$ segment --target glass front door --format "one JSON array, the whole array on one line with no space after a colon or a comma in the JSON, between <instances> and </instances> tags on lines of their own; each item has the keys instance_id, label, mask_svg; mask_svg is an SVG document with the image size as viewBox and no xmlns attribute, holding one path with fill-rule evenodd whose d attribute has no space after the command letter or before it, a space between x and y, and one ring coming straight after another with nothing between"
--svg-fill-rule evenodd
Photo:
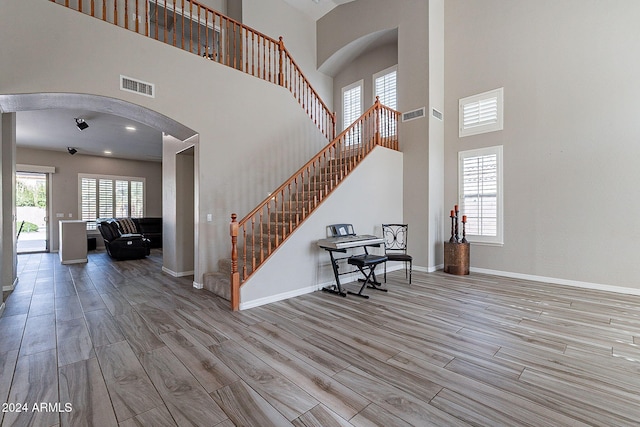
<instances>
[{"instance_id":1,"label":"glass front door","mask_svg":"<svg viewBox=\"0 0 640 427\"><path fill-rule=\"evenodd\" d=\"M47 174L18 172L16 175L16 211L17 253L47 252L49 250L48 239L48 223Z\"/></svg>"}]
</instances>

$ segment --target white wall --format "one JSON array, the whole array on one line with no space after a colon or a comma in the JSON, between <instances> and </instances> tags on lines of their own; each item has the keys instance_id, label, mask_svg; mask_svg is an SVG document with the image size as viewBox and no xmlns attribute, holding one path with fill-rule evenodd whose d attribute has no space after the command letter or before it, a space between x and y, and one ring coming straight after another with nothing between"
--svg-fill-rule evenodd
<instances>
[{"instance_id":1,"label":"white wall","mask_svg":"<svg viewBox=\"0 0 640 427\"><path fill-rule=\"evenodd\" d=\"M333 104L332 93L332 80L329 76L317 71L316 56L316 25L313 19L289 5L284 0L242 0L242 23L247 25L275 39L282 36L286 47L311 83L313 87L328 107L331 108Z\"/></svg>"},{"instance_id":2,"label":"white wall","mask_svg":"<svg viewBox=\"0 0 640 427\"><path fill-rule=\"evenodd\" d=\"M317 290L324 286L335 282L328 252L317 247L316 241L326 237L326 227L331 224L342 223L352 223L357 234L368 234L382 236L381 223L401 222L403 215L402 177L395 172L402 167L402 153L377 146L329 197L297 228L295 233L273 253L269 261L259 268L241 288L241 310ZM381 248L372 248L369 253L382 253ZM341 279L349 279L348 275Z\"/></svg>"},{"instance_id":3,"label":"white wall","mask_svg":"<svg viewBox=\"0 0 640 427\"><path fill-rule=\"evenodd\" d=\"M318 60L320 64L333 59L349 46L374 33L397 28L398 34L397 48L398 78L398 111L407 111L426 107L428 112L432 101L430 97L430 80L433 76L431 70L429 46L431 35L429 9L434 1L414 0L398 0L391 8L387 0L356 0L337 7L317 22L318 38ZM414 257L414 265L428 269L435 269L442 261L442 245L440 241L442 224L437 217L432 224L432 214L444 211L442 199L438 195L442 194L443 181L442 170L432 169L430 165L443 163L443 132L430 133L429 121L427 117L399 124L400 148L405 155L402 169L403 179L406 184L403 189L404 194L403 221L410 224L414 238L409 241L409 249ZM436 38L442 28L436 26ZM435 67L442 66L436 63Z\"/></svg>"},{"instance_id":4,"label":"white wall","mask_svg":"<svg viewBox=\"0 0 640 427\"><path fill-rule=\"evenodd\" d=\"M196 282L200 282L202 273L217 270L217 259L229 254L228 222L233 211L243 216L327 143L313 123L287 90L213 62L54 4L37 0L12 1L0 0L0 26L13 36L0 40L0 57L12 59L3 64L0 94L41 93L83 93L116 98L142 106L176 120L199 133L199 209L197 221L200 251L195 262L201 268L196 273ZM156 84L156 99L119 91L120 74ZM205 222L207 214L212 214L212 222Z\"/></svg>"},{"instance_id":5,"label":"white wall","mask_svg":"<svg viewBox=\"0 0 640 427\"><path fill-rule=\"evenodd\" d=\"M344 128L343 124L342 97L342 88L352 84L362 79L363 81L363 112L373 105L374 99L373 74L398 64L397 43L387 44L366 52L356 58L334 76L334 86L333 95L336 100L337 112L337 124L339 132Z\"/></svg>"},{"instance_id":6,"label":"white wall","mask_svg":"<svg viewBox=\"0 0 640 427\"><path fill-rule=\"evenodd\" d=\"M502 144L504 148L504 246L494 247L471 244L471 267L504 272L639 289L640 265L637 258L640 229L634 224L640 210L637 183L640 177L637 161L640 156L640 122L637 118L637 104L640 94L637 72L640 68L640 44L638 40L638 22L640 3L634 0L607 2L595 0L535 1L486 0L481 2L447 0L445 5L446 137L446 205L454 205L457 192L457 151ZM457 99L504 86L505 123L502 131L458 139L457 122Z\"/></svg>"}]
</instances>

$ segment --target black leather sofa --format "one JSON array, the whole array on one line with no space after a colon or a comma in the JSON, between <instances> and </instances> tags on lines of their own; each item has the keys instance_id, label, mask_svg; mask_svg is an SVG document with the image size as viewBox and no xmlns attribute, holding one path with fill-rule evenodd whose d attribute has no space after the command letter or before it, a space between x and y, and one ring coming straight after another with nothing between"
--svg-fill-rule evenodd
<instances>
[{"instance_id":1,"label":"black leather sofa","mask_svg":"<svg viewBox=\"0 0 640 427\"><path fill-rule=\"evenodd\" d=\"M150 254L150 241L141 234L128 232L124 234L116 219L99 220L97 227L103 237L107 253L113 258L120 260L127 260L144 258Z\"/></svg>"},{"instance_id":2,"label":"black leather sofa","mask_svg":"<svg viewBox=\"0 0 640 427\"><path fill-rule=\"evenodd\" d=\"M157 248L162 247L162 218L105 218L97 220L97 227L103 237L107 253L112 257L119 260L143 258L150 254L150 248Z\"/></svg>"},{"instance_id":3,"label":"black leather sofa","mask_svg":"<svg viewBox=\"0 0 640 427\"><path fill-rule=\"evenodd\" d=\"M131 218L136 225L138 233L142 234L146 238L150 240L151 248L162 248L163 241L162 238L163 229L162 224L162 218L156 217L145 217L141 218Z\"/></svg>"}]
</instances>

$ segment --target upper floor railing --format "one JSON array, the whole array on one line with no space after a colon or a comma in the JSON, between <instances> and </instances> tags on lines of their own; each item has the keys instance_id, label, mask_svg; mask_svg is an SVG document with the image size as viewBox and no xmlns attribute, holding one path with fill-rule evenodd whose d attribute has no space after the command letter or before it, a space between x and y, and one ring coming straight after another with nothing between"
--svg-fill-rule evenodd
<instances>
[{"instance_id":1,"label":"upper floor railing","mask_svg":"<svg viewBox=\"0 0 640 427\"><path fill-rule=\"evenodd\" d=\"M212 9L193 0L49 0L51 1L121 27L163 42L286 88L290 91L321 132L331 141L335 136L335 115L327 107L284 45L282 37L276 40Z\"/></svg>"}]
</instances>

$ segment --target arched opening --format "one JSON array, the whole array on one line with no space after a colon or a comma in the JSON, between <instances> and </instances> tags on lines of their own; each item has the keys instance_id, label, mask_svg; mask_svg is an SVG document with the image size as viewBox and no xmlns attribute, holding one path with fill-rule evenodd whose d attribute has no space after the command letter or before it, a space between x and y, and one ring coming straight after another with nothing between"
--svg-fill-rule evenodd
<instances>
[{"instance_id":1,"label":"arched opening","mask_svg":"<svg viewBox=\"0 0 640 427\"><path fill-rule=\"evenodd\" d=\"M194 230L194 215L177 217L165 218L165 212L175 212L175 206L167 206L166 203L184 203L176 199L170 200L163 196L166 186L177 179L175 175L167 177L163 162L174 162L178 152L198 144L197 133L177 121L144 107L117 99L94 95L62 93L0 95L0 112L12 120L3 120L2 145L7 154L3 156L2 177L15 177L16 163L23 165L46 163L57 170L57 189L51 192L53 207L49 216L49 238L54 243L57 239L57 222L63 218L82 220L81 188L78 182L80 173L94 172L111 176L147 176L145 188L153 188L153 194L146 194L145 206L150 206L150 215L163 218L163 229L180 227L181 230ZM16 258L16 226L13 220L2 229L2 239L13 243L2 247L2 261L8 265ZM163 234L161 246L171 246L173 257L185 253L197 253L197 239L193 236L172 241ZM3 202L2 207L3 217L15 218L15 207ZM162 147L167 136L180 143L173 152ZM197 185L197 167L191 167L191 180ZM88 127L76 129L78 115ZM122 204L131 206L133 197L129 188L129 195ZM162 251L163 264L175 265ZM110 150L107 141L113 141L121 150ZM192 149L193 164L197 163L198 149ZM64 159L64 166L57 167L55 159ZM193 264L188 270L192 274L198 268ZM114 179L114 205L117 203ZM65 200L56 205L55 197ZM145 173L146 169L154 169L152 174ZM15 185L7 187L14 192ZM48 160L42 160L42 156L49 156ZM114 207L114 214L121 212Z\"/></svg>"}]
</instances>

